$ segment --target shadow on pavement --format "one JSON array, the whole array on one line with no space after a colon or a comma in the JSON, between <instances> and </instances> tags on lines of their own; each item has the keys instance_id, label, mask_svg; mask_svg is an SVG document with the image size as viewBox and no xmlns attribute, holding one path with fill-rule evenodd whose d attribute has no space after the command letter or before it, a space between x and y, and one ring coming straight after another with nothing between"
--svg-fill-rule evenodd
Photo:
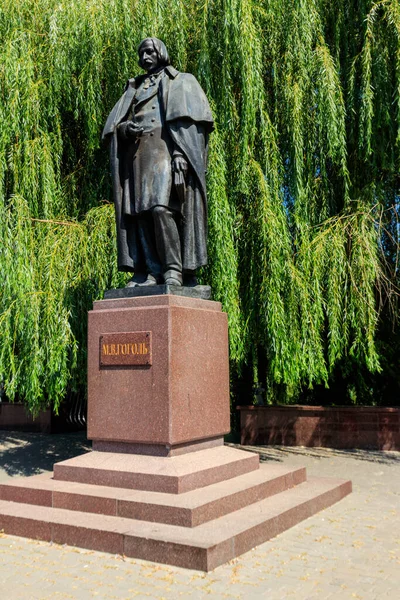
<instances>
[{"instance_id":1,"label":"shadow on pavement","mask_svg":"<svg viewBox=\"0 0 400 600\"><path fill-rule=\"evenodd\" d=\"M14 476L29 476L45 471L52 471L54 463L82 454L91 450L91 444L86 437L86 432L77 432L62 434L48 434L0 431L0 481ZM313 448L280 446L241 446L237 444L226 444L231 446L258 453L262 462L274 461L281 462L290 455L314 457L318 459L343 458L382 464L400 464L400 452L387 452L374 450Z\"/></svg>"},{"instance_id":2,"label":"shadow on pavement","mask_svg":"<svg viewBox=\"0 0 400 600\"><path fill-rule=\"evenodd\" d=\"M77 432L65 434L49 434L0 431L0 480L15 476L29 476L45 471L51 471L55 462L59 462L91 450L91 444L86 437L86 432Z\"/></svg>"},{"instance_id":3,"label":"shadow on pavement","mask_svg":"<svg viewBox=\"0 0 400 600\"><path fill-rule=\"evenodd\" d=\"M310 448L306 447L270 446L243 446L243 449L259 452L261 460L279 460L286 456L292 455L312 457L322 459L328 459L333 457L355 459L361 461L365 461L389 465L392 464L400 464L400 452L396 451L384 451L361 449L335 449L318 447Z\"/></svg>"},{"instance_id":4,"label":"shadow on pavement","mask_svg":"<svg viewBox=\"0 0 400 600\"><path fill-rule=\"evenodd\" d=\"M281 462L287 457L291 455L312 457L319 459L328 459L333 457L342 458L346 458L388 465L395 464L400 464L400 451L383 451L363 449L337 449L318 447L300 447L278 446L256 446L235 444L231 443L230 446L259 454L261 462L275 461Z\"/></svg>"}]
</instances>

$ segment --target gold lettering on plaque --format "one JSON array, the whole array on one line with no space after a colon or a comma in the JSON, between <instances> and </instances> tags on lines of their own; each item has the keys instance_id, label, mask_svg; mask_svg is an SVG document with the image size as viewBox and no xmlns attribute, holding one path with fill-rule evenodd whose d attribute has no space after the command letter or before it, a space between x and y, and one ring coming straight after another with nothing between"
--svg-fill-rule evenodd
<instances>
[{"instance_id":1,"label":"gold lettering on plaque","mask_svg":"<svg viewBox=\"0 0 400 600\"><path fill-rule=\"evenodd\" d=\"M149 353L149 349L145 343L134 344L102 344L102 354L107 356L132 355L144 355Z\"/></svg>"},{"instance_id":2,"label":"gold lettering on plaque","mask_svg":"<svg viewBox=\"0 0 400 600\"><path fill-rule=\"evenodd\" d=\"M149 353L149 349L145 343L136 343L132 344L126 343L128 344L102 344L102 354L107 356L132 355L144 355Z\"/></svg>"},{"instance_id":3,"label":"gold lettering on plaque","mask_svg":"<svg viewBox=\"0 0 400 600\"><path fill-rule=\"evenodd\" d=\"M102 335L100 339L100 366L129 366L152 365L151 333L147 332L135 332L129 333L121 332L123 333L107 334Z\"/></svg>"}]
</instances>

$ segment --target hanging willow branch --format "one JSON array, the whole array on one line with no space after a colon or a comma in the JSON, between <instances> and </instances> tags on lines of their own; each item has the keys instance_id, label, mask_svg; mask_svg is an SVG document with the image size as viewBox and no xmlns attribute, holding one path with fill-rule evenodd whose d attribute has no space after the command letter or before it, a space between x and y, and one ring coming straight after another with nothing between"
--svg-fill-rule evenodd
<instances>
[{"instance_id":1,"label":"hanging willow branch","mask_svg":"<svg viewBox=\"0 0 400 600\"><path fill-rule=\"evenodd\" d=\"M303 386L328 385L340 362L349 357L358 368L379 373L382 360L376 340L382 296L394 289L390 274L397 276L400 145L400 6L397 0L336 0L215 0L211 1L151 0L0 0L0 262L0 378L9 399L22 398L34 412L47 403L56 409L67 393L85 388L86 312L108 287L124 285L126 277L116 272L115 231L107 152L100 144L100 133L109 110L121 94L127 78L138 72L136 49L140 39L151 34L164 39L177 69L194 73L211 99L217 127L211 139L208 178L209 202L209 264L202 274L229 315L232 370L240 373L244 364L253 366L254 377L264 381L271 400L279 387L281 400L293 401Z\"/></svg>"}]
</instances>

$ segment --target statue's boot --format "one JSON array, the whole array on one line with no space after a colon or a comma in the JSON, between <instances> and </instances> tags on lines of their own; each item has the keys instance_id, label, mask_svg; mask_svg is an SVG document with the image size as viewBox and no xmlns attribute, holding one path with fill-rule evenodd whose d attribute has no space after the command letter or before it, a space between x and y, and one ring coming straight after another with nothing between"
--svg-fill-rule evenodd
<instances>
[{"instance_id":1,"label":"statue's boot","mask_svg":"<svg viewBox=\"0 0 400 600\"><path fill-rule=\"evenodd\" d=\"M143 273L135 273L132 278L128 281L125 287L129 288L131 287L135 287L141 284L143 284L146 279L147 276Z\"/></svg>"},{"instance_id":2,"label":"statue's boot","mask_svg":"<svg viewBox=\"0 0 400 600\"><path fill-rule=\"evenodd\" d=\"M153 286L157 285L157 279L152 274L148 274L147 277L147 278L144 282L140 283L137 284L138 287L144 287Z\"/></svg>"},{"instance_id":3,"label":"statue's boot","mask_svg":"<svg viewBox=\"0 0 400 600\"><path fill-rule=\"evenodd\" d=\"M166 285L171 285L182 286L183 280L182 273L179 272L171 269L164 273L164 281Z\"/></svg>"}]
</instances>

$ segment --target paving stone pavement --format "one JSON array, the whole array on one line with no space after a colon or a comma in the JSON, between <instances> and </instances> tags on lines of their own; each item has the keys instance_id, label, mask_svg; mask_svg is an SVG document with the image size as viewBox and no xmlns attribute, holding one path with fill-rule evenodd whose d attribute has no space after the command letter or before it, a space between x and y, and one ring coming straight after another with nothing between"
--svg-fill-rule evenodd
<instances>
[{"instance_id":1,"label":"paving stone pavement","mask_svg":"<svg viewBox=\"0 0 400 600\"><path fill-rule=\"evenodd\" d=\"M90 599L107 600L153 599L162 600L190 599L275 600L291 599L302 600L400 600L400 452L349 451L280 447L256 448L264 461L276 461L289 465L305 465L310 476L329 476L353 479L353 493L340 502L240 557L208 574L91 551L41 542L0 534L0 600ZM54 462L82 453L88 446L83 434L54 435L28 434L0 432L0 481L15 476L25 476L51 469Z\"/></svg>"}]
</instances>

